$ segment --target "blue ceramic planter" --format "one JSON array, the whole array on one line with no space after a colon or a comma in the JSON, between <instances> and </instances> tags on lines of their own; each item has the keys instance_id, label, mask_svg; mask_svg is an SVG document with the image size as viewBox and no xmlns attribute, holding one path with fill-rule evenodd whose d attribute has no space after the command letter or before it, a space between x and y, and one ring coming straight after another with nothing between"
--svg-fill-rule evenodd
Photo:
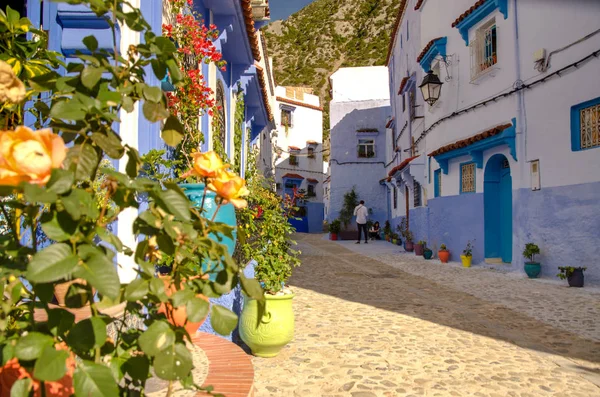
<instances>
[{"instance_id":1,"label":"blue ceramic planter","mask_svg":"<svg viewBox=\"0 0 600 397\"><path fill-rule=\"evenodd\" d=\"M538 277L541 272L541 264L537 262L526 262L524 266L524 269L529 278L538 278Z\"/></svg>"},{"instance_id":2,"label":"blue ceramic planter","mask_svg":"<svg viewBox=\"0 0 600 397\"><path fill-rule=\"evenodd\" d=\"M184 192L194 207L201 208L205 189L205 184L179 184L179 186ZM214 219L215 222L223 223L232 227L236 227L236 222L235 207L231 204L227 204L220 207ZM216 193L207 189L204 204L204 216L210 220L214 215L217 210L218 206L216 202ZM225 245L230 255L233 255L237 237L237 232L234 230L232 239L220 233L212 233L208 236L215 241ZM211 267L209 261L202 262L202 271L204 272ZM212 273L210 277L213 282L216 277L216 273Z\"/></svg>"}]
</instances>

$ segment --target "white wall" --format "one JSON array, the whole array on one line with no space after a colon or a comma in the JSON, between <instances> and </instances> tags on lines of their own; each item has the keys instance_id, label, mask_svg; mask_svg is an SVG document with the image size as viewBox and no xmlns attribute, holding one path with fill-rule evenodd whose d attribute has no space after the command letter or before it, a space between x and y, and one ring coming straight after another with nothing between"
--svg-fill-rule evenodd
<instances>
[{"instance_id":1,"label":"white wall","mask_svg":"<svg viewBox=\"0 0 600 397\"><path fill-rule=\"evenodd\" d=\"M340 68L330 77L333 89L332 98L332 102L347 102L368 100L381 99L389 99L389 85L387 67L383 66L370 66L367 67Z\"/></svg>"}]
</instances>

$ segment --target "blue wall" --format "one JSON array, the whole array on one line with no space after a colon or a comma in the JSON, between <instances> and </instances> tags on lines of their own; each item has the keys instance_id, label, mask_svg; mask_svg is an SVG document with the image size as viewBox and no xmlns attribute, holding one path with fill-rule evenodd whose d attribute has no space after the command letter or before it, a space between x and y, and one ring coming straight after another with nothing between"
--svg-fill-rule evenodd
<instances>
[{"instance_id":1,"label":"blue wall","mask_svg":"<svg viewBox=\"0 0 600 397\"><path fill-rule=\"evenodd\" d=\"M541 255L537 258L542 264L542 276L554 278L558 271L557 266L587 266L586 281L600 283L600 262L598 258L598 247L600 243L600 182L593 183L547 188L536 191L521 189L513 192L514 203L519 203L513 206L514 237L513 242L513 266L521 270L524 260L521 255L524 245L528 242L534 242L540 247Z\"/></svg>"}]
</instances>

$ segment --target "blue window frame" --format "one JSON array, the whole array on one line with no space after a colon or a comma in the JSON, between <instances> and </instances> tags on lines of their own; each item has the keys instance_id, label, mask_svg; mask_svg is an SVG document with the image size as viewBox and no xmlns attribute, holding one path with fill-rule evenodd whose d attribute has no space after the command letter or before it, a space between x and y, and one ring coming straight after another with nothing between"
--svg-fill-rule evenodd
<instances>
[{"instance_id":1,"label":"blue window frame","mask_svg":"<svg viewBox=\"0 0 600 397\"><path fill-rule=\"evenodd\" d=\"M406 31L407 37L407 41L408 41L410 37L409 32L409 22L407 21Z\"/></svg>"},{"instance_id":2,"label":"blue window frame","mask_svg":"<svg viewBox=\"0 0 600 397\"><path fill-rule=\"evenodd\" d=\"M403 38L401 34L400 36L400 45L402 49L403 47Z\"/></svg>"},{"instance_id":3,"label":"blue window frame","mask_svg":"<svg viewBox=\"0 0 600 397\"><path fill-rule=\"evenodd\" d=\"M441 169L438 169L434 171L434 197L440 197L441 195L441 182L442 174Z\"/></svg>"},{"instance_id":4,"label":"blue window frame","mask_svg":"<svg viewBox=\"0 0 600 397\"><path fill-rule=\"evenodd\" d=\"M460 193L465 194L476 193L476 163L471 161L471 162L460 163Z\"/></svg>"},{"instance_id":5,"label":"blue window frame","mask_svg":"<svg viewBox=\"0 0 600 397\"><path fill-rule=\"evenodd\" d=\"M572 151L577 151L600 148L600 97L581 103L571 107L571 141Z\"/></svg>"}]
</instances>

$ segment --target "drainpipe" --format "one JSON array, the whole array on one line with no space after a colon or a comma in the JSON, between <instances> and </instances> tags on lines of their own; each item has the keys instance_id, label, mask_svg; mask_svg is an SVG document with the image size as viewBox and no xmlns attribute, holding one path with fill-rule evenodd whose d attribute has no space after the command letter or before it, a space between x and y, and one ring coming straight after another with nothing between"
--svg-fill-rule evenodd
<instances>
[{"instance_id":1,"label":"drainpipe","mask_svg":"<svg viewBox=\"0 0 600 397\"><path fill-rule=\"evenodd\" d=\"M521 136L521 141L523 150L518 159L520 163L521 176L524 180L525 172L525 164L527 161L527 125L525 113L525 102L524 100L525 90L520 90L517 94L517 110L516 108L517 117L516 134ZM523 84L521 76L521 67L520 63L521 59L520 54L518 19L517 0L513 0L514 19L513 17L514 24L515 42L514 48L515 52L516 78L516 84L520 85Z\"/></svg>"}]
</instances>

